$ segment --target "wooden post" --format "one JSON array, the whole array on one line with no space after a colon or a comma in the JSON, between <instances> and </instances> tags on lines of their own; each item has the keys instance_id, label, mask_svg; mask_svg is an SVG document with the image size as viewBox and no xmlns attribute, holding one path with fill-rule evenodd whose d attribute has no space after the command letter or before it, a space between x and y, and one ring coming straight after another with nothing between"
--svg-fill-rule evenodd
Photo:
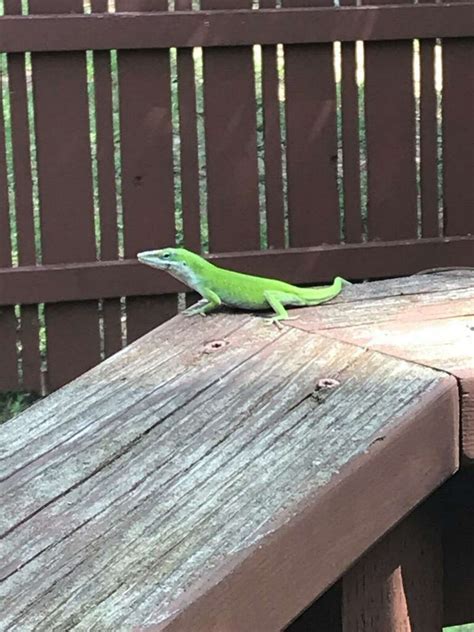
<instances>
[{"instance_id":1,"label":"wooden post","mask_svg":"<svg viewBox=\"0 0 474 632\"><path fill-rule=\"evenodd\" d=\"M343 578L342 610L343 632L433 632L442 630L442 551L439 515L432 501L418 508L368 552Z\"/></svg>"}]
</instances>

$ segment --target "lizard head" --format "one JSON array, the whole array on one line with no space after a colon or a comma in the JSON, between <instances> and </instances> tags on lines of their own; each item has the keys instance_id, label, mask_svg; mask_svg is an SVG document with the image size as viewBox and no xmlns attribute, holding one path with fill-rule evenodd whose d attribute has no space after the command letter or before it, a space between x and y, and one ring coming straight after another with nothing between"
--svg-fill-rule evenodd
<instances>
[{"instance_id":1,"label":"lizard head","mask_svg":"<svg viewBox=\"0 0 474 632\"><path fill-rule=\"evenodd\" d=\"M201 257L183 248L177 248L169 247L164 249L146 251L138 253L137 257L140 262L155 268L168 271L168 272L177 276L181 276L194 264L201 260Z\"/></svg>"}]
</instances>

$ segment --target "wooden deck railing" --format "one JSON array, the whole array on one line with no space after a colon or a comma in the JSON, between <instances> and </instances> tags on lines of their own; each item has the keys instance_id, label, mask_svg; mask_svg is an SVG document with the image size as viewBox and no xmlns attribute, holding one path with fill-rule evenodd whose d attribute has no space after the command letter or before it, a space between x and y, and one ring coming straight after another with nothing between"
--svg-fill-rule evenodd
<instances>
[{"instance_id":1,"label":"wooden deck railing","mask_svg":"<svg viewBox=\"0 0 474 632\"><path fill-rule=\"evenodd\" d=\"M474 563L469 566L472 501L463 498L463 478L473 478L468 469L457 475L460 464L472 461L474 310L474 274L466 272L411 277L350 287L333 303L298 311L299 318L278 331L253 315L228 313L205 318L176 317L1 427L0 477L2 554L0 592L3 606L0 629L37 630L162 630L182 632L372 631L441 630L441 625L474 618L470 591L474 583ZM460 585L453 567L465 548ZM443 573L453 581L443 588Z\"/></svg>"}]
</instances>

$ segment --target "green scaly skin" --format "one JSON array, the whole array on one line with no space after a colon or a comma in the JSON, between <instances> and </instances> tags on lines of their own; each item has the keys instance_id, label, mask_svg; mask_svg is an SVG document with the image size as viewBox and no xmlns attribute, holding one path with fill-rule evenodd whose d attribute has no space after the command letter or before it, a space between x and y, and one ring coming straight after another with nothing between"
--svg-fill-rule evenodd
<instances>
[{"instance_id":1,"label":"green scaly skin","mask_svg":"<svg viewBox=\"0 0 474 632\"><path fill-rule=\"evenodd\" d=\"M205 315L223 304L235 308L247 310L260 310L273 309L276 315L268 320L273 323L291 318L285 308L287 306L313 306L330 300L339 294L344 286L351 284L340 277L335 278L332 285L313 288L302 288L274 279L249 275L221 268L213 264L194 253L183 248L166 248L158 250L141 252L137 256L139 261L152 267L166 271L197 292L204 298L183 313L187 315L201 314Z\"/></svg>"}]
</instances>

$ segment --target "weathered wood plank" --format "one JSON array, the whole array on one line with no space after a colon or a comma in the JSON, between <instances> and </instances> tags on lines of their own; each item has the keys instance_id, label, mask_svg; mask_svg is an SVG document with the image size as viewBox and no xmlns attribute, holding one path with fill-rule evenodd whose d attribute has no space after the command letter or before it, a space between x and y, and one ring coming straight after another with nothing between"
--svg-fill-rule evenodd
<instances>
[{"instance_id":1,"label":"weathered wood plank","mask_svg":"<svg viewBox=\"0 0 474 632\"><path fill-rule=\"evenodd\" d=\"M462 270L432 275L425 275L385 282L378 282L347 288L340 299L318 308L300 309L301 316L291 325L308 331L322 332L334 338L451 373L459 380L462 407L461 414L462 449L464 462L472 463L474 459L474 271Z\"/></svg>"},{"instance_id":2,"label":"weathered wood plank","mask_svg":"<svg viewBox=\"0 0 474 632\"><path fill-rule=\"evenodd\" d=\"M454 379L429 369L296 329L274 330L255 317L231 314L209 319L173 319L2 428L2 528L5 549L0 596L5 603L0 629L116 628L156 624L156 629L206 631L217 629L278 629L287 624L379 537L457 468L457 389ZM317 387L322 378L337 379L339 387L328 390ZM345 512L351 498L351 519Z\"/></svg>"},{"instance_id":3,"label":"weathered wood plank","mask_svg":"<svg viewBox=\"0 0 474 632\"><path fill-rule=\"evenodd\" d=\"M439 304L439 318L436 320L436 306L426 310L419 308L419 321L415 322L413 311L407 308L407 319L401 314L398 321L396 316L385 322L365 324L360 324L350 327L336 327L329 332L337 338L428 366L434 367L461 376L461 372L469 372L473 365L474 347L474 294L472 300L453 300L453 305ZM449 318L450 309L459 309L460 317ZM443 306L445 311L443 316Z\"/></svg>"},{"instance_id":4,"label":"weathered wood plank","mask_svg":"<svg viewBox=\"0 0 474 632\"><path fill-rule=\"evenodd\" d=\"M95 408L99 405L108 411L107 416L112 422L114 411L123 417L123 406L126 401L130 405L166 382L170 382L183 372L186 364L206 357L207 343L212 341L212 334L201 319L190 320L180 317L172 326L166 325L142 338L140 342L113 356L113 360L104 362L83 377L50 396L47 401L41 401L29 410L20 434L16 425L6 424L2 429L3 442L0 451L0 480L12 476L12 465L30 463L39 468L38 460L43 456L50 459L50 451L86 429L91 432L89 417L92 413L96 426L102 427L106 420L101 416L104 410ZM224 316L214 328L213 334L217 339L225 338L240 327L243 321Z\"/></svg>"},{"instance_id":5,"label":"weathered wood plank","mask_svg":"<svg viewBox=\"0 0 474 632\"><path fill-rule=\"evenodd\" d=\"M441 321L447 325L450 318L454 323L456 319L473 315L474 311L474 287L455 287L448 292L438 291L433 286L432 291L423 294L411 293L408 287L400 290L398 295L387 296L385 286L381 284L380 288L368 287L368 293L358 287L345 289L340 298L315 308L303 308L294 313L298 318L292 326L311 331L332 331L342 329L352 330L359 326L371 324L370 331L365 332L364 338L375 334L377 327L403 325L408 326L427 321ZM361 344L365 344L365 339L360 339ZM353 341L360 340L355 335ZM451 358L448 351L446 358Z\"/></svg>"}]
</instances>

